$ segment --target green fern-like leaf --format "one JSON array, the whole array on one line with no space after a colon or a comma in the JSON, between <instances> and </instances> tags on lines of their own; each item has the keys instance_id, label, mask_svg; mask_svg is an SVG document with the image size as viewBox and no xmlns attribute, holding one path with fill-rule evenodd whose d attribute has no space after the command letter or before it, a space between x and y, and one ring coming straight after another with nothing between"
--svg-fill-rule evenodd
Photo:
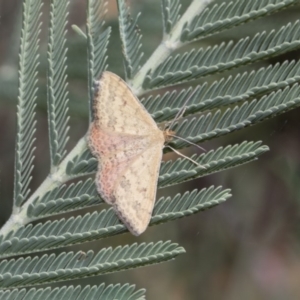
<instances>
[{"instance_id":1,"label":"green fern-like leaf","mask_svg":"<svg viewBox=\"0 0 300 300\"><path fill-rule=\"evenodd\" d=\"M54 249L71 245L99 239L123 233L128 229L120 222L112 208L108 210L103 210L99 213L95 212L91 214L89 213L75 218L63 219L59 221L49 221L44 224L38 224L35 226L29 225L15 232L8 238L1 237L1 243L0 247L1 253L0 258ZM162 223L187 216L212 207L217 205L225 201L231 196L228 190L221 190L221 187L216 188L212 187L198 191L187 192L183 195L178 194L173 198L162 198L156 203L152 219L151 220L151 225Z\"/></svg>"},{"instance_id":2,"label":"green fern-like leaf","mask_svg":"<svg viewBox=\"0 0 300 300\"><path fill-rule=\"evenodd\" d=\"M67 125L69 119L67 115L68 111L68 100L66 66L66 58L67 50L65 46L66 42L66 30L65 28L67 23L66 19L68 14L68 9L69 1L65 0L52 0L50 16L50 32L48 48L48 63L49 67L48 82L48 108L49 130L49 140L50 148L51 166L53 167L59 164L66 153L65 147L68 140L68 131L69 129Z\"/></svg>"},{"instance_id":3,"label":"green fern-like leaf","mask_svg":"<svg viewBox=\"0 0 300 300\"><path fill-rule=\"evenodd\" d=\"M105 23L103 19L107 9L106 10L107 2L104 0L88 0L88 9L87 32L88 49L89 81L89 104L90 102L89 110L90 122L92 119L92 111L94 92L94 82L98 79L100 75L107 67L106 61L107 57L106 53L111 30L109 26L106 30L104 27Z\"/></svg>"},{"instance_id":4,"label":"green fern-like leaf","mask_svg":"<svg viewBox=\"0 0 300 300\"><path fill-rule=\"evenodd\" d=\"M162 95L158 95L154 97L151 94L147 99L142 99L142 103L152 115L157 122L167 121L173 119L180 110L185 104L184 116L218 108L250 99L267 94L275 90L282 89L292 84L300 81L299 71L300 69L300 63L293 61L290 62L286 61L280 65L279 62L273 66L269 66L266 68L260 68L258 71L246 72L233 77L224 78L209 85L206 83L192 90L192 88L184 89L179 92L175 91L170 92L168 91ZM190 99L185 106L186 99Z\"/></svg>"},{"instance_id":5,"label":"green fern-like leaf","mask_svg":"<svg viewBox=\"0 0 300 300\"><path fill-rule=\"evenodd\" d=\"M122 43L124 64L126 76L126 79L129 80L135 75L139 68L141 60L143 54L141 51L141 40L142 36L137 25L139 14L134 21L132 20L129 12L129 8L126 5L125 0L117 0L119 13L119 26L120 36Z\"/></svg>"},{"instance_id":6,"label":"green fern-like leaf","mask_svg":"<svg viewBox=\"0 0 300 300\"><path fill-rule=\"evenodd\" d=\"M40 20L41 15L40 11L42 5L41 0L29 0L23 3L23 24L22 28L20 52L19 81L18 109L17 114L18 118L17 129L15 167L14 198L14 206L19 207L26 199L30 192L29 186L31 179L31 173L33 168L34 136L36 123L35 114L37 86L37 82L38 52L38 46L40 29L41 25Z\"/></svg>"},{"instance_id":7,"label":"green fern-like leaf","mask_svg":"<svg viewBox=\"0 0 300 300\"><path fill-rule=\"evenodd\" d=\"M188 23L187 23L181 34L181 41L186 43L192 41L197 40L242 24L249 21L252 21L263 16L279 11L297 3L299 0L258 0L252 1L244 0L240 0L236 2L232 1L228 3L224 2L220 4L215 4L212 8L207 8Z\"/></svg>"},{"instance_id":8,"label":"green fern-like leaf","mask_svg":"<svg viewBox=\"0 0 300 300\"><path fill-rule=\"evenodd\" d=\"M95 167L97 163L97 161L95 157L93 157L89 149L86 148L80 155L76 155L73 159L69 161L67 166L66 169L66 173L70 176L75 177L85 175L87 175L95 172Z\"/></svg>"},{"instance_id":9,"label":"green fern-like leaf","mask_svg":"<svg viewBox=\"0 0 300 300\"><path fill-rule=\"evenodd\" d=\"M299 98L300 89L298 84L294 84L291 88L287 86L284 90L280 90L263 97L260 101L254 100L250 102L245 102L240 106L236 106L233 108L229 108L224 112L218 111L213 114L209 113L198 118L194 118L191 120L184 120L177 128L177 134L194 143L196 143L211 139L246 127L257 123L271 117L287 111L300 105L300 96ZM177 140L170 143L171 146L175 148L181 148L188 145L188 143L182 140Z\"/></svg>"},{"instance_id":10,"label":"green fern-like leaf","mask_svg":"<svg viewBox=\"0 0 300 300\"><path fill-rule=\"evenodd\" d=\"M243 142L242 144L233 146L221 147L214 151L213 150L199 156L193 155L191 158L201 166L196 167L194 163L186 159L179 159L174 162L169 161L164 163L162 163L158 183L159 188L184 182L196 178L224 170L233 167L255 160L260 155L268 151L268 147L260 145L260 142L255 143L251 142Z\"/></svg>"},{"instance_id":11,"label":"green fern-like leaf","mask_svg":"<svg viewBox=\"0 0 300 300\"><path fill-rule=\"evenodd\" d=\"M97 298L103 300L115 299L124 300L144 300L145 290L142 289L135 291L135 286L127 284L123 285L118 284L105 286L106 285L102 284L98 286L87 286L83 288L80 286L73 286L57 288L42 288L38 289L34 288L27 290L25 288L21 289L16 289L0 291L0 299L7 300L43 300L48 299L81 300L93 300Z\"/></svg>"},{"instance_id":12,"label":"green fern-like leaf","mask_svg":"<svg viewBox=\"0 0 300 300\"><path fill-rule=\"evenodd\" d=\"M193 214L213 207L227 200L231 195L229 190L221 190L221 187L216 188L212 186L206 190L206 188L201 190L202 191L194 190L191 192L186 192L182 195L178 194L173 198L168 197L159 199L155 206L152 219L151 220L151 224L159 224Z\"/></svg>"},{"instance_id":13,"label":"green fern-like leaf","mask_svg":"<svg viewBox=\"0 0 300 300\"><path fill-rule=\"evenodd\" d=\"M171 56L146 76L142 86L146 90L175 84L196 79L210 74L227 70L246 64L272 56L276 56L284 53L288 51L294 50L300 46L300 22L298 21L293 24L289 24L276 31L271 31L268 35L264 32L258 34L252 39L246 38L240 39L234 46L233 42L225 43L205 49L201 48L197 50L194 49L181 55Z\"/></svg>"},{"instance_id":14,"label":"green fern-like leaf","mask_svg":"<svg viewBox=\"0 0 300 300\"><path fill-rule=\"evenodd\" d=\"M181 5L179 0L162 0L162 12L163 18L164 32L165 34L169 34L173 28L174 26L178 21L180 17L180 13Z\"/></svg>"},{"instance_id":15,"label":"green fern-like leaf","mask_svg":"<svg viewBox=\"0 0 300 300\"><path fill-rule=\"evenodd\" d=\"M30 258L31 257L8 260L3 260L0 264L0 286L3 288L22 287L46 283L62 281L92 276L129 269L169 260L184 252L183 248L169 242L160 242L156 243L150 243L134 244L130 246L103 249L95 255L92 250L85 253L81 251L74 254L73 252L63 253L57 256L53 254Z\"/></svg>"},{"instance_id":16,"label":"green fern-like leaf","mask_svg":"<svg viewBox=\"0 0 300 300\"><path fill-rule=\"evenodd\" d=\"M28 208L27 215L32 219L39 216L39 218L58 214L76 210L86 207L97 205L103 203L103 200L99 196L95 188L95 183L93 179L88 179L83 182L81 181L76 184L72 184L68 186L64 185L55 188L46 193L41 199L36 199Z\"/></svg>"}]
</instances>

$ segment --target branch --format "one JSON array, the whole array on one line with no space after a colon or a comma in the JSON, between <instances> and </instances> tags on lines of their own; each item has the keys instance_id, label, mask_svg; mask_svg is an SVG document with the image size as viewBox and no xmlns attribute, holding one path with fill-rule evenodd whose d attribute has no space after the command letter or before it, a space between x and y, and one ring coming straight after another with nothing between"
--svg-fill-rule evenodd
<instances>
[{"instance_id":1,"label":"branch","mask_svg":"<svg viewBox=\"0 0 300 300\"><path fill-rule=\"evenodd\" d=\"M213 0L194 0L183 15L179 20L174 26L173 30L171 30L169 34L165 34L163 39L160 44L147 61L142 67L139 71L129 83L135 95L140 96L144 91L142 85L145 77L149 73L154 69L161 63L174 51L184 45L180 40L181 33L183 29L185 24L205 9L205 7Z\"/></svg>"}]
</instances>

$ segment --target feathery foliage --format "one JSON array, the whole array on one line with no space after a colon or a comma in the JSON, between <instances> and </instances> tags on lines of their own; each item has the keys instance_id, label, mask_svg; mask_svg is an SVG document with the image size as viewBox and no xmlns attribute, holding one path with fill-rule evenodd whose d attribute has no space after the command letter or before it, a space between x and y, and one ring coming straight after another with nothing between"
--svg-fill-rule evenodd
<instances>
[{"instance_id":1,"label":"feathery foliage","mask_svg":"<svg viewBox=\"0 0 300 300\"><path fill-rule=\"evenodd\" d=\"M83 288L80 286L73 287L75 286L56 288L52 289L48 287L49 288L42 288L38 289L34 288L27 290L25 288L21 289L14 289L10 290L0 291L0 299L13 300L38 300L53 299L76 300L92 300L97 299L107 300L111 299L128 300L144 300L145 290L142 289L135 291L135 286L127 284L123 285L118 284L114 285L108 285L107 287L103 284L97 286L87 286Z\"/></svg>"},{"instance_id":2,"label":"feathery foliage","mask_svg":"<svg viewBox=\"0 0 300 300\"><path fill-rule=\"evenodd\" d=\"M162 0L162 12L163 18L164 34L169 34L180 17L180 13L181 5L179 0L172 0L174 1L168 0Z\"/></svg>"},{"instance_id":3,"label":"feathery foliage","mask_svg":"<svg viewBox=\"0 0 300 300\"><path fill-rule=\"evenodd\" d=\"M67 125L69 118L67 115L68 111L68 100L66 66L66 60L67 48L65 47L66 41L66 29L69 1L65 0L59 1L53 0L51 4L50 21L50 33L48 47L48 64L49 68L48 81L48 109L49 131L49 140L50 148L51 166L53 167L59 164L66 153L65 146L69 138L67 136L69 129Z\"/></svg>"},{"instance_id":4,"label":"feathery foliage","mask_svg":"<svg viewBox=\"0 0 300 300\"><path fill-rule=\"evenodd\" d=\"M103 203L102 199L101 199L96 191L95 184L93 180L89 178L85 181L80 181L76 184L73 183L69 185L62 185L53 189L49 191L40 199L37 198L28 208L27 214L32 220L35 216L39 218L63 213L80 209L86 207L96 205Z\"/></svg>"},{"instance_id":5,"label":"feathery foliage","mask_svg":"<svg viewBox=\"0 0 300 300\"><path fill-rule=\"evenodd\" d=\"M281 27L279 31L271 31L268 35L266 32L258 33L253 39L245 38L241 39L236 43L231 42L227 43L222 43L213 47L209 47L205 49L201 48L198 50L193 49L188 52L174 56L170 56L167 60L154 69L152 73L146 76L143 85L143 89L152 89L168 85L189 81L218 72L222 72L236 67L281 54L295 49L300 46L300 22L298 21L293 24L289 23L288 25Z\"/></svg>"},{"instance_id":6,"label":"feathery foliage","mask_svg":"<svg viewBox=\"0 0 300 300\"><path fill-rule=\"evenodd\" d=\"M188 42L200 39L242 24L249 21L252 21L265 15L270 14L285 8L298 2L298 0L256 0L252 1L244 0L240 0L236 2L232 1L228 3L224 2L220 4L216 4L210 8L207 7L203 12L195 17L188 23L186 23L185 27L182 31L181 38L181 42Z\"/></svg>"},{"instance_id":7,"label":"feathery foliage","mask_svg":"<svg viewBox=\"0 0 300 300\"><path fill-rule=\"evenodd\" d=\"M98 79L100 75L107 67L106 62L107 58L106 53L111 30L109 26L106 30L104 27L105 23L103 19L106 13L107 9L106 10L107 3L106 1L88 0L88 12L87 29L88 51L88 61L89 69L88 73L89 85L89 101L90 105L89 110L90 122L92 119L92 102L94 94L94 82Z\"/></svg>"},{"instance_id":8,"label":"feathery foliage","mask_svg":"<svg viewBox=\"0 0 300 300\"><path fill-rule=\"evenodd\" d=\"M223 78L219 81L215 81L211 86L206 83L193 89L191 87L187 89L183 89L179 92L175 90L171 92L168 91L162 95L152 96L142 99L143 104L151 114L154 119L158 122L172 120L184 105L187 98L189 100L185 107L184 116L218 108L265 95L275 90L282 89L295 83L300 81L299 71L300 69L300 63L293 61L290 62L286 61L281 64L278 63L273 66L271 65L266 68L261 68L257 71L253 71L249 73L245 72L234 77L230 76L227 79Z\"/></svg>"},{"instance_id":9,"label":"feathery foliage","mask_svg":"<svg viewBox=\"0 0 300 300\"><path fill-rule=\"evenodd\" d=\"M255 143L251 142L247 143L246 141L241 144L232 146L230 145L225 148L221 147L216 150L212 150L207 153L199 155L201 156L193 155L191 158L201 166L196 167L194 163L185 159L178 159L174 162L169 161L164 163L162 163L158 183L158 187L164 187L185 182L185 181L200 177L226 169L237 166L256 159L256 157L268 151L268 147L262 146L260 142Z\"/></svg>"},{"instance_id":10,"label":"feathery foliage","mask_svg":"<svg viewBox=\"0 0 300 300\"><path fill-rule=\"evenodd\" d=\"M97 193L93 179L86 178L72 184L67 181L86 175L94 175L98 162L89 152L85 135L67 155L65 151L68 129L68 96L66 70L67 66L66 27L69 5L68 1L52 0L50 11L47 88L48 92L48 110L51 164L50 174L36 191L30 196L29 184L31 179L35 125L35 105L37 89L37 74L41 0L24 0L20 58L18 110L18 126L16 150L14 209L12 216L0 232L0 258L7 258L0 263L0 299L35 299L61 297L65 299L91 299L95 296L102 299L144 299L144 290L135 291L134 286L128 285L73 287L67 287L25 290L19 288L92 276L119 271L169 260L184 252L183 248L170 242L135 244L102 249L96 254L92 251L67 252L30 257L24 256L37 252L56 249L116 235L126 232L125 226L120 222L112 208L87 213L77 216L60 217L64 213L69 213L104 203ZM300 47L299 21L268 33L262 32L251 38L247 37L235 42L224 43L211 47L188 50L182 54L177 54L176 50L189 43L278 11L296 3L296 0L244 0L206 7L211 0L193 0L185 12L181 9L181 1L162 0L163 38L161 43L145 63L141 65L141 34L137 26L138 15L132 20L125 0L117 0L119 15L119 29L123 52L126 81L139 96L150 93L141 101L158 124L169 121L177 117L171 129L176 129L176 135L186 140L174 138L169 144L176 150L188 146L189 142L198 143L233 132L275 116L300 105L299 62L285 62L254 71L227 77L212 83L203 82L195 88L190 85L194 80L287 52ZM158 182L158 188L174 185L253 161L269 149L260 142L243 141L239 144L224 146L200 155L196 154L191 156L192 161L181 158L174 161L162 162ZM90 122L92 118L92 101L94 93L94 82L107 67L107 50L111 29L105 26L106 0L88 0L87 12L86 39L88 55L88 91ZM191 215L226 201L231 195L229 190L211 186L200 190L187 191L172 197L163 197L156 202L150 225L155 225ZM176 90L171 87L184 81L191 86ZM168 91L162 94L151 93L162 87L169 87ZM18 259L9 258L17 255L24 255ZM42 220L50 216L58 219ZM30 222L43 219L34 225Z\"/></svg>"},{"instance_id":11,"label":"feathery foliage","mask_svg":"<svg viewBox=\"0 0 300 300\"><path fill-rule=\"evenodd\" d=\"M125 232L126 228L118 219L112 208L108 210L103 210L99 213L95 212L91 214L88 213L83 216L73 217L56 221L49 221L43 224L42 223L32 226L31 224L15 232L13 238L1 239L0 249L1 253L0 257L8 257L59 248L112 236ZM191 192L187 192L183 195L178 194L171 199L170 197L166 198L163 197L156 203L151 223L153 225L166 222L196 213L203 210L210 208L225 201L231 196L228 190L222 190L221 187L215 188L212 186L207 189L205 188L200 191L195 190Z\"/></svg>"},{"instance_id":12,"label":"feathery foliage","mask_svg":"<svg viewBox=\"0 0 300 300\"><path fill-rule=\"evenodd\" d=\"M81 251L74 254L73 252L64 252L58 255L55 254L23 258L7 260L3 260L0 264L0 285L2 288L23 287L46 283L57 282L73 279L93 276L151 264L155 262L160 262L169 260L184 252L184 249L176 244L169 242L145 243L139 244L135 243L130 246L118 247L114 249L110 248L104 248L96 254L92 251L85 253Z\"/></svg>"},{"instance_id":13,"label":"feathery foliage","mask_svg":"<svg viewBox=\"0 0 300 300\"><path fill-rule=\"evenodd\" d=\"M243 128L254 124L271 117L287 111L300 105L300 89L297 83L291 87L287 87L283 90L279 90L263 97L260 101L254 100L250 102L245 102L240 106L236 106L233 108L229 108L222 113L220 109L214 113L207 113L198 118L194 118L190 120L184 120L177 128L177 134L194 143L211 139ZM177 140L170 143L174 148L181 148L187 145L188 143L182 140Z\"/></svg>"},{"instance_id":14,"label":"feathery foliage","mask_svg":"<svg viewBox=\"0 0 300 300\"><path fill-rule=\"evenodd\" d=\"M138 20L139 16L138 14L135 20L131 18L129 10L124 0L117 0L119 13L119 26L120 36L122 44L123 55L124 67L127 80L130 80L136 73L138 71L143 54L141 51L141 46L142 48L141 41L142 35L140 34L140 30L137 25Z\"/></svg>"},{"instance_id":15,"label":"feathery foliage","mask_svg":"<svg viewBox=\"0 0 300 300\"><path fill-rule=\"evenodd\" d=\"M95 171L95 166L97 162L96 158L92 156L90 151L88 150L90 149L85 149L83 152L78 155L76 155L73 159L69 160L66 168L66 172L70 177L74 177L91 174Z\"/></svg>"},{"instance_id":16,"label":"feathery foliage","mask_svg":"<svg viewBox=\"0 0 300 300\"><path fill-rule=\"evenodd\" d=\"M14 198L14 207L20 207L30 193L29 185L31 180L31 174L33 167L34 155L33 157L34 148L33 144L35 140L34 136L36 123L35 116L37 85L37 72L39 53L38 55L39 41L39 36L41 24L40 20L41 14L40 10L42 5L41 0L31 0L23 4L23 19L20 50L19 75L19 90L17 112L18 119L17 128L16 148L15 167Z\"/></svg>"}]
</instances>

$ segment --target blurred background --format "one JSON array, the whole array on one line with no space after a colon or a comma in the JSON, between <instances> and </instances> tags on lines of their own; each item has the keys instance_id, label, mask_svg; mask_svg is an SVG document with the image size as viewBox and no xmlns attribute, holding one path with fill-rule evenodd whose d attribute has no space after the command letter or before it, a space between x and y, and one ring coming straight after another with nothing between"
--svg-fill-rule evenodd
<instances>
[{"instance_id":1,"label":"blurred background","mask_svg":"<svg viewBox=\"0 0 300 300\"><path fill-rule=\"evenodd\" d=\"M213 185L232 189L233 196L226 202L210 210L180 220L149 228L145 234L137 238L127 234L66 249L64 250L87 250L92 248L96 251L104 247L135 242L169 240L178 243L186 249L187 253L178 257L175 261L118 273L72 282L72 284L135 283L138 288L147 288L147 299L177 300L181 299L232 300L300 299L300 125L299 108L255 126L203 144L207 150L242 142L261 140L272 149L254 162L229 170L165 189L159 190L158 196L171 195L188 190L199 189ZM15 148L18 56L21 24L21 0L0 0L0 190L1 202L0 219L1 225L7 220L11 212L13 189L14 149ZM70 28L74 23L85 31L85 10L86 0L71 0L68 39L68 67L70 99L70 141L67 148L72 148L80 137L85 134L88 127L87 112L87 74L85 41ZM49 1L45 0L43 10L43 28L41 36L41 57L37 117L38 118L35 167L31 186L34 191L47 175L49 170L49 160L46 103L46 75L47 27L49 20ZM230 40L237 40L246 36L252 36L257 32L278 28L299 18L300 6L295 6L289 9L214 36L190 46L203 47ZM130 0L132 13L142 12L139 23L143 36L144 60L148 57L159 43L162 36L160 0ZM113 29L109 47L109 70L124 76L118 29L116 4L114 0L110 0L106 23ZM299 59L300 51L294 51L278 57L204 79L211 82L225 76L288 60ZM183 152L188 155L201 151L196 148L190 147ZM183 6L187 6L191 0L182 0ZM177 157L170 154L165 159L174 159Z\"/></svg>"}]
</instances>

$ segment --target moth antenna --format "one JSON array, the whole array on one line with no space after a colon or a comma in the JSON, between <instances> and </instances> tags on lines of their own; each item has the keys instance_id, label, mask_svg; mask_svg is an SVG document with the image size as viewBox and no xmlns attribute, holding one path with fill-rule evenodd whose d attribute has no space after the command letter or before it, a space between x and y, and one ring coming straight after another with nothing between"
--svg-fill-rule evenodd
<instances>
[{"instance_id":1,"label":"moth antenna","mask_svg":"<svg viewBox=\"0 0 300 300\"><path fill-rule=\"evenodd\" d=\"M201 169L206 169L205 167L200 165L199 163L187 156L178 151L172 147L168 145L166 146L164 146L169 148L173 151L180 156L183 157L188 160L197 165L197 166L203 168Z\"/></svg>"},{"instance_id":2,"label":"moth antenna","mask_svg":"<svg viewBox=\"0 0 300 300\"><path fill-rule=\"evenodd\" d=\"M178 119L182 118L186 110L186 107L188 103L194 95L198 92L199 88L199 86L197 86L192 93L187 99L184 103L180 110L177 113L171 122L169 126L168 125L168 123L166 123L164 131L168 127L168 129L171 129L174 124Z\"/></svg>"},{"instance_id":3,"label":"moth antenna","mask_svg":"<svg viewBox=\"0 0 300 300\"><path fill-rule=\"evenodd\" d=\"M205 152L208 151L197 144L194 143L182 137L180 137L171 133L168 133L168 135L179 139L184 141L187 142L187 143L197 147L198 148L203 151Z\"/></svg>"}]
</instances>

